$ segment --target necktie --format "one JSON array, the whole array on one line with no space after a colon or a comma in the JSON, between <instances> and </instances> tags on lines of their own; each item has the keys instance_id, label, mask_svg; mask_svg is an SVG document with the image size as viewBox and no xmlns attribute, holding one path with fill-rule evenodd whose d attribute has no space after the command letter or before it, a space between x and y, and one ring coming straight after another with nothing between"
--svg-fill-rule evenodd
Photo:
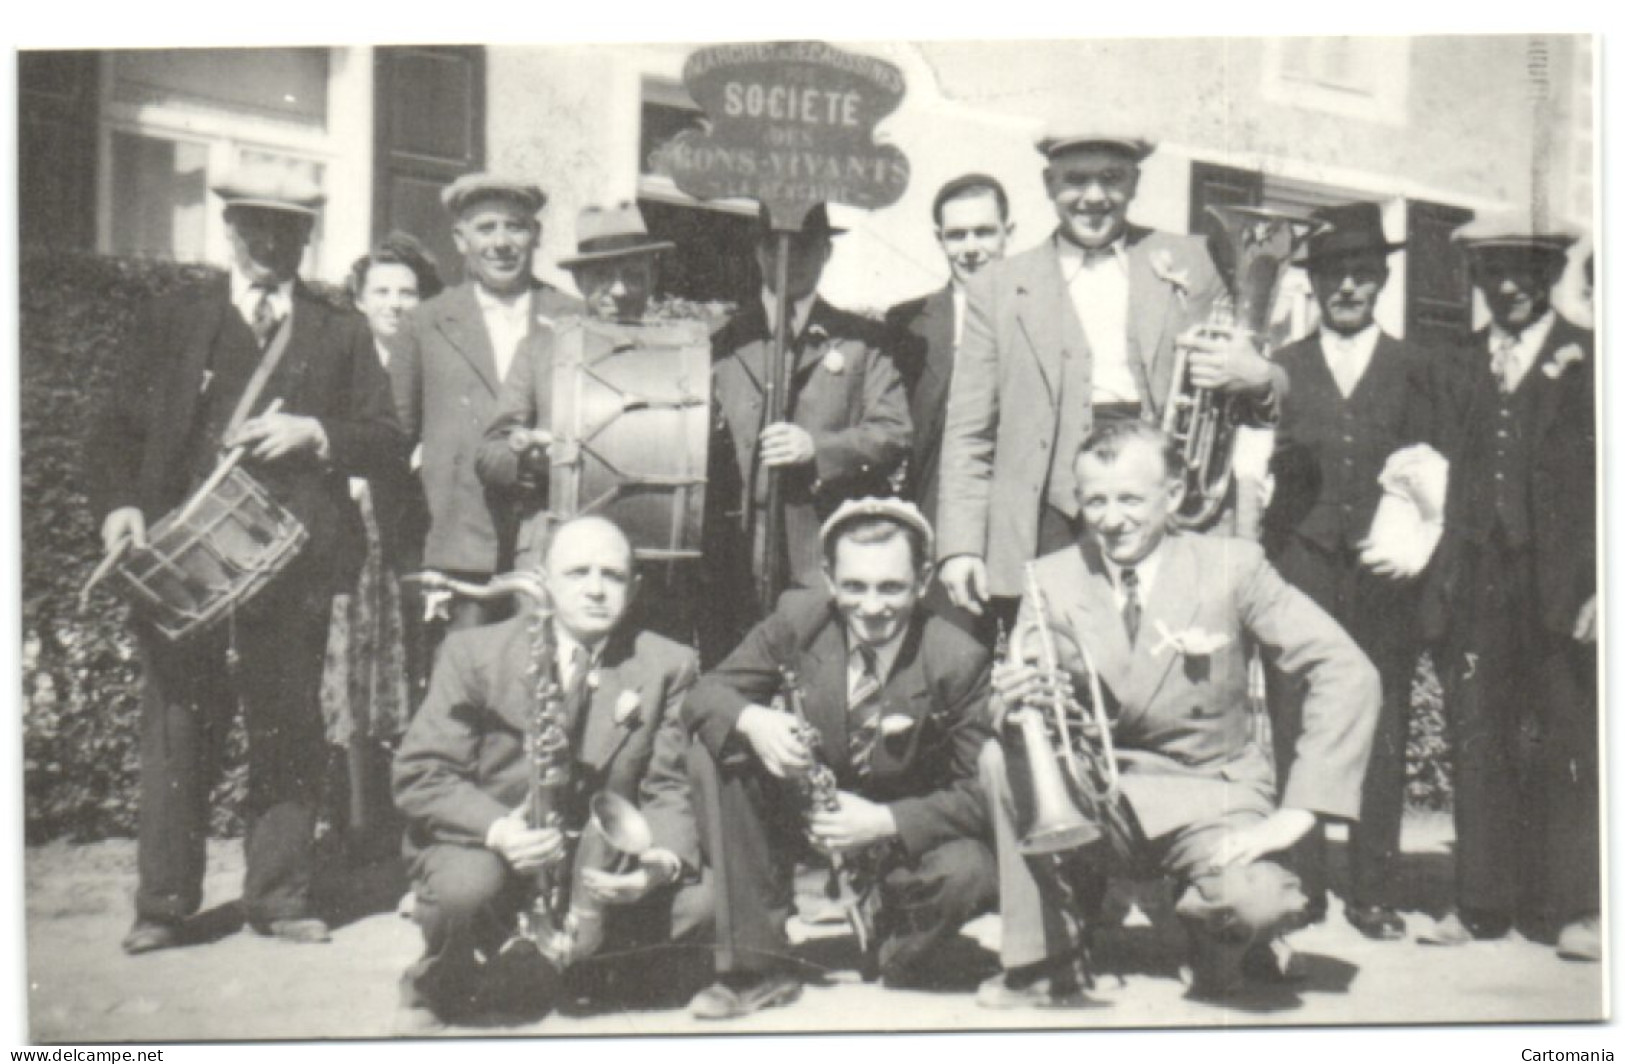
<instances>
[{"instance_id":1,"label":"necktie","mask_svg":"<svg viewBox=\"0 0 1625 1064\"><path fill-rule=\"evenodd\" d=\"M262 350L267 346L278 325L277 317L270 300L272 285L254 285L251 290L258 294L254 304L250 325Z\"/></svg>"},{"instance_id":2,"label":"necktie","mask_svg":"<svg viewBox=\"0 0 1625 1064\"><path fill-rule=\"evenodd\" d=\"M1132 568L1123 568L1120 574L1120 581L1124 596L1122 614L1130 645L1136 642L1141 619L1142 609L1139 593L1138 573Z\"/></svg>"},{"instance_id":3,"label":"necktie","mask_svg":"<svg viewBox=\"0 0 1625 1064\"><path fill-rule=\"evenodd\" d=\"M589 677L591 672L590 657L585 647L576 644L572 652L570 666L570 681L567 686L564 702L564 711L567 730L571 738L573 748L579 748L579 738L584 724L590 691Z\"/></svg>"},{"instance_id":4,"label":"necktie","mask_svg":"<svg viewBox=\"0 0 1625 1064\"><path fill-rule=\"evenodd\" d=\"M1513 354L1516 344L1515 339L1509 335L1501 335L1493 338L1491 345L1491 369L1503 394L1509 394L1513 389L1512 375L1516 364Z\"/></svg>"},{"instance_id":5,"label":"necktie","mask_svg":"<svg viewBox=\"0 0 1625 1064\"><path fill-rule=\"evenodd\" d=\"M878 659L872 647L859 643L856 648L861 664L861 672L850 692L848 703L849 729L849 759L855 772L861 777L868 773L878 730L878 714L882 682L878 673Z\"/></svg>"}]
</instances>

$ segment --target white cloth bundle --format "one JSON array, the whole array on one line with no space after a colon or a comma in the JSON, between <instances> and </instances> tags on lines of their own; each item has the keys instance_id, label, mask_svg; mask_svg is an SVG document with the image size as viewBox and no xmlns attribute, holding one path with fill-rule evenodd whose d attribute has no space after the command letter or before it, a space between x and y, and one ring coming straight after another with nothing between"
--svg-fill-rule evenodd
<instances>
[{"instance_id":1,"label":"white cloth bundle","mask_svg":"<svg viewBox=\"0 0 1625 1064\"><path fill-rule=\"evenodd\" d=\"M1448 461L1428 444L1417 444L1398 450L1389 457L1378 479L1385 492L1377 508L1370 532L1361 545L1361 562L1376 574L1403 579L1416 576L1426 567L1441 537L1448 476Z\"/></svg>"}]
</instances>

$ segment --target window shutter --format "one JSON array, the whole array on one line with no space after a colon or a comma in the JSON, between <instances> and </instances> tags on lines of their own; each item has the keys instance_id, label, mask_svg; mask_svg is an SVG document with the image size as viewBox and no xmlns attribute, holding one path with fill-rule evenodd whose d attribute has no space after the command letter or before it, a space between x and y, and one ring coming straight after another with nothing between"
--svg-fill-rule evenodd
<instances>
[{"instance_id":1,"label":"window shutter","mask_svg":"<svg viewBox=\"0 0 1625 1064\"><path fill-rule=\"evenodd\" d=\"M396 228L417 236L436 257L445 280L450 285L461 280L461 257L456 251L448 221L439 199L441 190L462 174L482 169L485 159L485 51L479 47L382 47L375 49L375 164L373 229L375 239Z\"/></svg>"},{"instance_id":2,"label":"window shutter","mask_svg":"<svg viewBox=\"0 0 1625 1064\"><path fill-rule=\"evenodd\" d=\"M1406 339L1427 349L1464 344L1471 335L1472 293L1465 253L1449 239L1453 231L1473 218L1472 210L1419 200L1407 203Z\"/></svg>"},{"instance_id":3,"label":"window shutter","mask_svg":"<svg viewBox=\"0 0 1625 1064\"><path fill-rule=\"evenodd\" d=\"M23 51L18 53L18 131L19 235L21 244L90 250L95 242L94 185L98 95L97 55L93 52Z\"/></svg>"}]
</instances>

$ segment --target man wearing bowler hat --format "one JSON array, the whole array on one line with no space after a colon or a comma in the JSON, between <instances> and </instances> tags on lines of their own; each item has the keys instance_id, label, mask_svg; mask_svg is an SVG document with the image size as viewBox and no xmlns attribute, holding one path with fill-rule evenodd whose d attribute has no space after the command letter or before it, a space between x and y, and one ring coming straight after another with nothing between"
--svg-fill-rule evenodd
<instances>
[{"instance_id":1,"label":"man wearing bowler hat","mask_svg":"<svg viewBox=\"0 0 1625 1064\"><path fill-rule=\"evenodd\" d=\"M789 242L787 358L789 383L783 420L767 424L764 403L777 300L774 291L778 235L761 217L756 256L764 282L761 291L713 339L713 403L718 413L712 466L727 477L713 478L707 498L707 553L718 611L702 649L708 664L727 652L758 617L750 574L760 573L767 550L780 551L791 586L812 587L819 581L818 525L843 499L890 493L888 478L902 462L910 442L910 422L903 382L883 348L882 325L834 307L818 296L818 284L841 230L832 226L825 206L812 207ZM777 471L783 482L783 543L762 543L769 471ZM747 543L739 533L749 523L759 542ZM754 520L746 522L746 507L755 510Z\"/></svg>"},{"instance_id":2,"label":"man wearing bowler hat","mask_svg":"<svg viewBox=\"0 0 1625 1064\"><path fill-rule=\"evenodd\" d=\"M463 259L466 281L418 307L396 340L390 371L401 420L411 442L421 445L421 473L431 518L424 551L424 566L464 581L482 583L513 564L517 525L510 500L482 484L476 473L476 455L505 383L529 360L534 346L547 344L555 318L579 310L579 302L534 277L533 260L542 232L537 216L547 201L542 189L517 178L481 173L460 176L442 192L442 201L452 219L455 244ZM496 619L490 604L464 598L453 603L448 629L456 630Z\"/></svg>"},{"instance_id":3,"label":"man wearing bowler hat","mask_svg":"<svg viewBox=\"0 0 1625 1064\"><path fill-rule=\"evenodd\" d=\"M232 260L226 278L155 300L141 317L89 446L91 495L107 552L148 546L149 528L192 496L230 448L242 448L241 467L302 524L309 537L292 562L220 625L174 644L138 611L133 624L143 663L140 807L136 919L122 946L130 955L184 945L202 897L211 792L231 715L241 703L248 740L243 905L247 921L259 933L298 943L327 942L328 928L311 907L313 843L326 749L318 696L332 595L353 585L365 551L361 518L349 494L347 478L403 476L406 449L365 320L333 308L299 285L297 271L323 199L318 187L285 174L245 171L212 188L222 201Z\"/></svg>"},{"instance_id":4,"label":"man wearing bowler hat","mask_svg":"<svg viewBox=\"0 0 1625 1064\"><path fill-rule=\"evenodd\" d=\"M1566 270L1572 236L1493 216L1472 223L1457 232L1491 319L1467 346L1438 360L1435 385L1438 446L1450 463L1444 537L1431 571L1422 614L1427 634L1444 638L1439 670L1452 729L1458 908L1428 937L1447 944L1502 937L1515 923L1538 940L1555 936L1559 955L1574 960L1601 960L1599 830L1595 373L1593 333L1568 322L1551 304L1551 292Z\"/></svg>"},{"instance_id":5,"label":"man wearing bowler hat","mask_svg":"<svg viewBox=\"0 0 1625 1064\"><path fill-rule=\"evenodd\" d=\"M1205 322L1223 284L1201 240L1132 226L1126 217L1137 189L1141 162L1155 149L1142 139L1103 134L1044 138L1037 147L1048 160L1043 176L1059 220L1055 234L1037 247L985 269L972 278L943 431L938 509L940 576L954 604L980 616L990 611L1007 624L1015 617L1024 562L1073 542L1077 513L1070 460L1094 423L1105 418L1160 418L1174 369L1176 338L1196 349L1189 362L1195 383L1255 398L1254 420L1268 420L1285 378L1243 340L1219 341L1186 334L1191 326Z\"/></svg>"},{"instance_id":6,"label":"man wearing bowler hat","mask_svg":"<svg viewBox=\"0 0 1625 1064\"><path fill-rule=\"evenodd\" d=\"M1429 439L1430 407L1427 377L1430 354L1387 335L1375 320L1378 299L1388 277L1388 256L1404 245L1387 241L1378 204L1366 202L1317 209L1312 216L1327 226L1309 240L1304 261L1321 312L1318 332L1282 349L1275 359L1290 378L1290 396L1283 404L1273 464L1277 485L1266 516L1266 548L1279 573L1338 621L1373 661L1381 677L1383 697L1357 821L1350 826L1351 882L1344 915L1362 933L1373 939L1401 939L1406 929L1391 892L1404 803L1406 742L1412 679L1417 659L1416 582L1394 575L1380 575L1360 557L1384 489L1378 480L1394 452ZM1270 671L1268 693L1278 771L1288 774L1301 725L1302 693L1283 675ZM1323 919L1326 911L1325 835L1319 824L1298 846L1293 858L1308 897L1310 920Z\"/></svg>"}]
</instances>

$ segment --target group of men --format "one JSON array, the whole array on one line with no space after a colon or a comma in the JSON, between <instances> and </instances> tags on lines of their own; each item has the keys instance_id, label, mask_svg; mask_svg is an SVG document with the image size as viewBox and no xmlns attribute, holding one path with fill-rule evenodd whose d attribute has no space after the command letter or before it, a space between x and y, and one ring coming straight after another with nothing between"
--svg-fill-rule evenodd
<instances>
[{"instance_id":1,"label":"group of men","mask_svg":"<svg viewBox=\"0 0 1625 1064\"><path fill-rule=\"evenodd\" d=\"M707 945L713 979L691 998L694 1015L722 1020L795 1000L803 980L785 934L799 865L818 862L868 944L868 971L893 987L941 983L940 952L977 913L1001 913L1000 966L977 991L987 1007L1086 1004L1107 872L1148 871L1173 877L1191 945L1191 993L1223 997L1251 978L1283 979L1275 937L1327 912L1323 824L1350 823L1348 922L1378 940L1405 936L1395 882L1412 673L1422 641L1433 647L1450 717L1458 841L1456 907L1426 938L1443 943L1552 932L1564 957L1600 958L1592 338L1550 307L1570 242L1551 233L1462 233L1492 324L1459 350L1424 351L1383 334L1374 318L1392 252L1375 203L1321 209L1304 259L1321 313L1318 332L1269 358L1244 331L1206 328L1225 287L1202 241L1129 224L1147 142L1090 134L1041 142L1056 232L1006 260L1014 225L999 181L974 173L945 184L931 207L951 282L875 322L826 304L817 287L839 231L819 207L789 242L787 291L774 292L773 232L760 228L762 287L712 339L713 497L707 503L700 651L629 621L641 578L628 533L603 516L547 519L552 336L569 315L635 325L646 315L661 251L630 204L582 214L574 270L581 301L535 280L542 190L491 174L460 177L444 194L467 280L415 311L384 372L360 323L311 299L294 277L318 202L313 196L222 186L234 256L229 283L157 305L138 335L91 451L109 551L182 502L229 445L311 531L307 550L227 627L177 648L135 618L144 664L140 888L129 953L180 945L199 902L213 738L240 697L250 733L245 908L255 930L300 943L329 938L309 899L321 735L314 699L327 597L354 571L354 529L343 481L417 459L430 515L423 565L474 586L520 565L537 573L544 612L492 596L461 597L393 772L426 952L402 986L411 1030L537 1002L512 947L540 875L568 868L586 803L567 826L534 821L536 700L556 695L574 794L614 793L641 809L649 838L630 865L583 870L573 888L604 914L595 967L675 944ZM1265 544L1184 526L1185 461L1160 424L1183 351L1192 385L1224 394L1235 419L1277 431ZM1059 856L1030 854L1031 796L1011 777L1010 711L1028 705L1088 709L1099 698L1116 764L1096 841ZM1426 517L1445 531L1424 573L1383 564L1367 542L1395 454L1423 446L1449 466L1448 493ZM997 637L1042 622L1079 649L1048 669L1018 653L993 661ZM782 422L763 417L769 348L779 307L788 308L790 402ZM779 550L792 586L763 617L748 578ZM1248 696L1254 655L1266 664L1272 749L1266 749ZM762 537L769 475L781 484L783 542Z\"/></svg>"}]
</instances>

